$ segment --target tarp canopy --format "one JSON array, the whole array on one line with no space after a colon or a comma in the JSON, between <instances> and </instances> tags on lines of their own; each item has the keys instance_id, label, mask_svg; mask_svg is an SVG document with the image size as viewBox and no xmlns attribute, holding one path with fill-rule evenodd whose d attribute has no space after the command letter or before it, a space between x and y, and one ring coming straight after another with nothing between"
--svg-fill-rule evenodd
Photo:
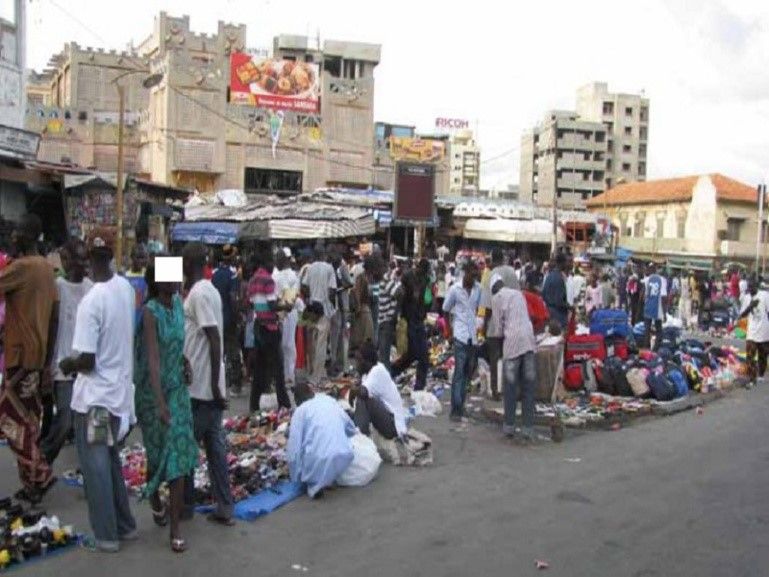
<instances>
[{"instance_id":1,"label":"tarp canopy","mask_svg":"<svg viewBox=\"0 0 769 577\"><path fill-rule=\"evenodd\" d=\"M465 224L463 237L469 239L504 242L514 242L540 244L550 244L552 240L552 222L542 219L523 220L499 218L495 219L486 219L470 218ZM563 242L565 237L559 226L557 241Z\"/></svg>"},{"instance_id":2,"label":"tarp canopy","mask_svg":"<svg viewBox=\"0 0 769 577\"><path fill-rule=\"evenodd\" d=\"M229 222L210 222L200 221L194 222L184 221L176 224L172 231L171 238L172 242L200 242L211 245L221 245L233 243L238 243L241 224Z\"/></svg>"}]
</instances>

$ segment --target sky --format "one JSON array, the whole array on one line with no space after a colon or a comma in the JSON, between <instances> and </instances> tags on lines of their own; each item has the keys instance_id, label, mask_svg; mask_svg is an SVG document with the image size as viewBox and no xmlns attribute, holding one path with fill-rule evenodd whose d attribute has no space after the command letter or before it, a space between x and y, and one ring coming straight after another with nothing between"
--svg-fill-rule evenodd
<instances>
[{"instance_id":1,"label":"sky","mask_svg":"<svg viewBox=\"0 0 769 577\"><path fill-rule=\"evenodd\" d=\"M432 131L436 117L466 118L476 130L481 150L482 188L501 188L519 181L521 133L536 124L548 109L574 109L577 87L593 81L608 82L610 92L643 92L650 100L648 179L719 172L753 185L769 177L769 3L764 1L668 0L542 0L524 3L484 0L456 4L431 0L374 2L339 0L131 0L30 0L28 4L28 65L38 70L70 40L88 46L122 49L147 37L160 10L176 16L189 14L193 31L213 33L219 20L246 24L248 47L271 47L273 36L284 33L382 44L381 64L376 68L375 120L416 125L420 131Z\"/></svg>"}]
</instances>

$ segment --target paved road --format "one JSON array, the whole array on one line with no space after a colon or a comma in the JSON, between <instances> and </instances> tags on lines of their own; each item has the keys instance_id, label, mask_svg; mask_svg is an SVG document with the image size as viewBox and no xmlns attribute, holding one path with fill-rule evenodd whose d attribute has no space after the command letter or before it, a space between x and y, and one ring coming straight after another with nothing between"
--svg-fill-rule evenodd
<instances>
[{"instance_id":1,"label":"paved road","mask_svg":"<svg viewBox=\"0 0 769 577\"><path fill-rule=\"evenodd\" d=\"M421 420L418 426L433 436L436 446L436 465L426 470L384 468L377 480L367 488L336 490L320 501L301 499L259 521L229 529L210 525L200 517L186 527L191 550L181 557L168 552L167 533L152 526L146 504L135 504L143 535L115 557L79 550L25 569L20 574L61 577L178 575L193 576L231 575L288 576L305 574L291 565L303 565L311 576L470 576L525 575L641 577L705 576L760 576L769 574L769 483L769 447L767 443L768 387L735 393L707 407L701 417L692 412L646 422L619 431L572 434L562 443L522 448L503 441L493 425L472 424L466 433L451 432L446 418ZM67 520L86 528L85 504L78 491L58 485L49 498L47 506ZM1 449L0 496L16 488L8 449ZM534 568L536 558L550 562L549 572L539 572ZM64 460L72 462L72 449L68 448Z\"/></svg>"}]
</instances>

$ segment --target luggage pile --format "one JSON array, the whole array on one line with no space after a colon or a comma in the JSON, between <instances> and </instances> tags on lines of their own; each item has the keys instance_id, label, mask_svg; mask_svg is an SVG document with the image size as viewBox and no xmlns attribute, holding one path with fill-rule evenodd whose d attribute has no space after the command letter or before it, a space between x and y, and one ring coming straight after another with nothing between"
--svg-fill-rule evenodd
<instances>
[{"instance_id":1,"label":"luggage pile","mask_svg":"<svg viewBox=\"0 0 769 577\"><path fill-rule=\"evenodd\" d=\"M590 334L567 336L564 363L564 386L568 391L594 393L599 392L609 396L630 397L666 402L686 396L692 392L706 392L727 387L746 374L746 367L735 348L710 346L696 339L682 339L680 328L669 326L664 328L659 351L638 350L636 343L637 328L631 329L627 313L617 310L599 310L594 313L590 325Z\"/></svg>"}]
</instances>

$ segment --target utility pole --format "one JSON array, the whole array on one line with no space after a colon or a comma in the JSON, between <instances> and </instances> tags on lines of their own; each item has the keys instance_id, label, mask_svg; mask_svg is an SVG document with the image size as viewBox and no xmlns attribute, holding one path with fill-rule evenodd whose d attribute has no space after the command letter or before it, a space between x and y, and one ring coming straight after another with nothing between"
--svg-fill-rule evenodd
<instances>
[{"instance_id":1,"label":"utility pole","mask_svg":"<svg viewBox=\"0 0 769 577\"><path fill-rule=\"evenodd\" d=\"M558 187L557 152L558 148L558 138L557 119L554 117L552 125L554 143L553 148L554 188L553 194L552 217L552 230L551 251L553 258L557 251L557 209Z\"/></svg>"},{"instance_id":2,"label":"utility pole","mask_svg":"<svg viewBox=\"0 0 769 577\"><path fill-rule=\"evenodd\" d=\"M124 165L124 146L123 141L125 106L125 90L122 84L116 83L119 99L118 149L117 173L116 194L116 210L117 232L115 251L115 261L118 273L123 270L123 239L124 193L123 179Z\"/></svg>"},{"instance_id":3,"label":"utility pole","mask_svg":"<svg viewBox=\"0 0 769 577\"><path fill-rule=\"evenodd\" d=\"M755 268L755 273L758 274L759 270L760 254L761 256L763 241L763 218L764 204L766 192L766 184L759 184L757 188L759 208L756 245Z\"/></svg>"}]
</instances>

